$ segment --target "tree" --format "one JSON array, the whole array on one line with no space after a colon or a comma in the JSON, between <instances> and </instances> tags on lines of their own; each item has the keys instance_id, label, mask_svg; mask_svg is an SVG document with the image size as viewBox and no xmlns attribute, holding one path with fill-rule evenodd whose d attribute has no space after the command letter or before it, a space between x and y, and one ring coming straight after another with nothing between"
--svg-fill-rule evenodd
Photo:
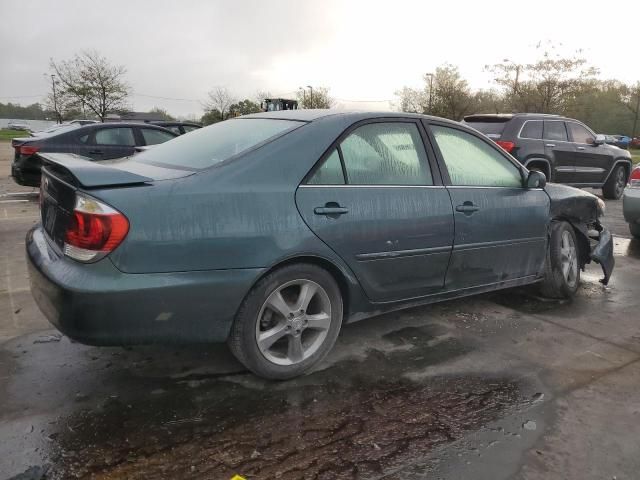
<instances>
[{"instance_id":1,"label":"tree","mask_svg":"<svg viewBox=\"0 0 640 480\"><path fill-rule=\"evenodd\" d=\"M208 93L208 100L203 104L206 113L217 111L220 117L220 120L225 120L228 116L230 107L235 101L235 99L231 93L225 87L216 87Z\"/></svg>"},{"instance_id":2,"label":"tree","mask_svg":"<svg viewBox=\"0 0 640 480\"><path fill-rule=\"evenodd\" d=\"M254 113L257 113L261 111L260 105L248 99L246 99L233 104L229 108L229 116L232 117Z\"/></svg>"},{"instance_id":3,"label":"tree","mask_svg":"<svg viewBox=\"0 0 640 480\"><path fill-rule=\"evenodd\" d=\"M554 46L543 52L541 57L535 62L523 65L507 59L500 63L484 67L494 75L494 82L502 88L507 102L511 107L512 111L524 112L553 113L565 114L585 86L594 80L598 72L595 68L588 65L586 60L580 56L580 50L573 55L565 57L553 53Z\"/></svg>"},{"instance_id":4,"label":"tree","mask_svg":"<svg viewBox=\"0 0 640 480\"><path fill-rule=\"evenodd\" d=\"M113 65L104 57L96 51L91 50L76 54L73 59L56 63L52 58L50 64L51 70L57 77L60 83L60 94L69 96L75 99L77 103L91 110L103 122L108 113L123 111L127 110L126 101L129 95L130 88L123 79L126 69L122 66Z\"/></svg>"},{"instance_id":5,"label":"tree","mask_svg":"<svg viewBox=\"0 0 640 480\"><path fill-rule=\"evenodd\" d=\"M298 107L302 109L329 109L334 105L335 101L329 94L329 88L325 87L315 87L311 90L305 91L298 91L297 93Z\"/></svg>"},{"instance_id":6,"label":"tree","mask_svg":"<svg viewBox=\"0 0 640 480\"><path fill-rule=\"evenodd\" d=\"M457 67L450 64L445 64L436 68L431 80L428 75L423 76L424 87L420 89L415 89L404 87L396 93L400 100L400 109L407 112L430 114L455 120L459 120L466 114L471 112L477 100L470 90L467 81L462 78ZM433 91L429 91L432 85Z\"/></svg>"},{"instance_id":7,"label":"tree","mask_svg":"<svg viewBox=\"0 0 640 480\"><path fill-rule=\"evenodd\" d=\"M223 120L222 115L220 111L216 109L207 111L201 118L200 121L204 126L219 122Z\"/></svg>"},{"instance_id":8,"label":"tree","mask_svg":"<svg viewBox=\"0 0 640 480\"><path fill-rule=\"evenodd\" d=\"M626 86L622 91L621 100L623 104L633 114L633 125L631 131L631 137L634 138L638 130L638 123L640 115L640 81L633 87Z\"/></svg>"}]
</instances>

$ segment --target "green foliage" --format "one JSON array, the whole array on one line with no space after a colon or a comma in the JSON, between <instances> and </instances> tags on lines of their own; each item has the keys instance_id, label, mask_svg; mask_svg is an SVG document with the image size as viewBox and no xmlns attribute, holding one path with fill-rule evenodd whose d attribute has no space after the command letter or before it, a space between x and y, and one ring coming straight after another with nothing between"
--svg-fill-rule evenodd
<instances>
[{"instance_id":1,"label":"green foliage","mask_svg":"<svg viewBox=\"0 0 640 480\"><path fill-rule=\"evenodd\" d=\"M201 117L200 122L204 126L219 122L223 120L221 111L214 109L213 110L209 110Z\"/></svg>"},{"instance_id":2,"label":"green foliage","mask_svg":"<svg viewBox=\"0 0 640 480\"><path fill-rule=\"evenodd\" d=\"M403 111L431 114L457 120L470 113L495 113L528 112L560 114L583 121L598 133L636 135L640 132L640 84L630 86L616 80L599 80L598 71L577 54L566 58L554 53L552 47L543 52L538 60L529 64L522 64L506 59L500 63L485 67L493 76L497 89L472 92L456 67L448 64L438 67L432 76L428 74L424 76L424 88L417 89L405 87L396 93L399 98L399 108Z\"/></svg>"},{"instance_id":3,"label":"green foliage","mask_svg":"<svg viewBox=\"0 0 640 480\"><path fill-rule=\"evenodd\" d=\"M55 119L55 112L44 110L41 104L35 103L25 107L16 104L8 103L6 104L0 103L0 118L15 119L23 119L40 120Z\"/></svg>"},{"instance_id":4,"label":"green foliage","mask_svg":"<svg viewBox=\"0 0 640 480\"><path fill-rule=\"evenodd\" d=\"M329 88L325 87L314 87L312 91L309 89L298 91L297 96L298 104L298 108L303 109L329 109L334 105L335 101L329 96Z\"/></svg>"},{"instance_id":5,"label":"green foliage","mask_svg":"<svg viewBox=\"0 0 640 480\"><path fill-rule=\"evenodd\" d=\"M229 108L229 117L234 117L253 113L257 113L261 111L260 105L259 104L248 99L246 99L233 104Z\"/></svg>"},{"instance_id":6,"label":"green foliage","mask_svg":"<svg viewBox=\"0 0 640 480\"><path fill-rule=\"evenodd\" d=\"M158 107L154 107L148 112L151 113L158 114L156 115L162 119L160 120L168 121L172 121L176 119L168 113L167 110Z\"/></svg>"}]
</instances>

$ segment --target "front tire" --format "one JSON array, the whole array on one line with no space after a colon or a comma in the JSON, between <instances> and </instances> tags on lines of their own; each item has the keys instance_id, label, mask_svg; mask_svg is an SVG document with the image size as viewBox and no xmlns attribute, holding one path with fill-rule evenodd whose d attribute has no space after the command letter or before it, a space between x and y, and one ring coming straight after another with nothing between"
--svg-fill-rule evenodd
<instances>
[{"instance_id":1,"label":"front tire","mask_svg":"<svg viewBox=\"0 0 640 480\"><path fill-rule=\"evenodd\" d=\"M613 171L602 188L603 197L606 199L618 200L622 196L627 180L626 170L624 166L618 165Z\"/></svg>"},{"instance_id":2,"label":"front tire","mask_svg":"<svg viewBox=\"0 0 640 480\"><path fill-rule=\"evenodd\" d=\"M573 297L577 290L580 280L580 272L578 243L574 229L568 222L561 221L552 222L545 266L544 279L540 286L542 295L551 298L564 299Z\"/></svg>"},{"instance_id":3,"label":"front tire","mask_svg":"<svg viewBox=\"0 0 640 480\"><path fill-rule=\"evenodd\" d=\"M302 263L289 265L276 270L257 282L243 302L235 318L228 342L232 352L240 362L257 375L268 379L283 380L299 376L321 361L333 347L342 324L343 306L340 289L330 273L315 265Z\"/></svg>"}]
</instances>

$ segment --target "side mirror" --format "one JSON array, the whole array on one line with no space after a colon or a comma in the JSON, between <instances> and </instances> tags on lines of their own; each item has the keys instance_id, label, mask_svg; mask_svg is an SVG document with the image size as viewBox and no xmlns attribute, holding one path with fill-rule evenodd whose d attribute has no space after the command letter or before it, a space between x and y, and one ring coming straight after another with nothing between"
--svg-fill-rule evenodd
<instances>
[{"instance_id":1,"label":"side mirror","mask_svg":"<svg viewBox=\"0 0 640 480\"><path fill-rule=\"evenodd\" d=\"M606 138L605 135L601 134L597 134L592 145L597 146L604 144L606 142Z\"/></svg>"},{"instance_id":2,"label":"side mirror","mask_svg":"<svg viewBox=\"0 0 640 480\"><path fill-rule=\"evenodd\" d=\"M535 170L529 171L526 183L526 188L543 188L546 184L546 176L541 172Z\"/></svg>"}]
</instances>

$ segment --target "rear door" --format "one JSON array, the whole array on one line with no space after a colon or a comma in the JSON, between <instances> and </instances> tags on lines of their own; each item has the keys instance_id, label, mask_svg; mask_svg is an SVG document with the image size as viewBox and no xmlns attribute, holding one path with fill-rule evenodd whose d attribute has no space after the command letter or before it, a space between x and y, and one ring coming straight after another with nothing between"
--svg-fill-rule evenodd
<instances>
[{"instance_id":1,"label":"rear door","mask_svg":"<svg viewBox=\"0 0 640 480\"><path fill-rule=\"evenodd\" d=\"M543 189L528 189L524 187L523 174L520 166L491 142L482 137L452 125L431 122L430 129L437 148L443 174L453 204L455 223L455 237L451 260L446 279L446 290L458 290L526 278L533 278L542 271L546 249L546 236L549 217L549 198Z\"/></svg>"},{"instance_id":2,"label":"rear door","mask_svg":"<svg viewBox=\"0 0 640 480\"><path fill-rule=\"evenodd\" d=\"M348 130L324 156L297 191L296 200L301 215L312 230L347 263L359 280L369 298L377 303L423 296L442 289L451 252L453 237L453 214L450 199L437 170L433 168L423 142L425 132L417 120L385 120L360 123Z\"/></svg>"},{"instance_id":3,"label":"rear door","mask_svg":"<svg viewBox=\"0 0 640 480\"><path fill-rule=\"evenodd\" d=\"M106 160L120 158L133 155L136 143L133 128L131 127L118 127L105 126L105 127L96 129L91 144L87 146L87 151L85 155L96 160Z\"/></svg>"},{"instance_id":4,"label":"rear door","mask_svg":"<svg viewBox=\"0 0 640 480\"><path fill-rule=\"evenodd\" d=\"M566 127L565 122L561 120L544 120L543 138L545 147L545 156L550 159L551 167L551 181L559 183L573 183L575 168L575 154L576 150L573 144L569 140Z\"/></svg>"},{"instance_id":5,"label":"rear door","mask_svg":"<svg viewBox=\"0 0 640 480\"><path fill-rule=\"evenodd\" d=\"M575 171L572 183L583 184L599 184L603 182L608 172L610 167L613 163L613 159L609 152L609 148L595 144L595 134L583 125L570 120L567 124L568 130L575 149L575 162L574 167Z\"/></svg>"}]
</instances>

